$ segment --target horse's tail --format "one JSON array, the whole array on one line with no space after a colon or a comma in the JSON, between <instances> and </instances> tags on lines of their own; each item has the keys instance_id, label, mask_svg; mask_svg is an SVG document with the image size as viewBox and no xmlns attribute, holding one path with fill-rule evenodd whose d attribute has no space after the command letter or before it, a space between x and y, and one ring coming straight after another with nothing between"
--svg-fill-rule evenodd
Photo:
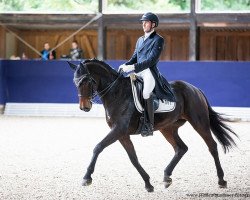
<instances>
[{"instance_id":1,"label":"horse's tail","mask_svg":"<svg viewBox=\"0 0 250 200\"><path fill-rule=\"evenodd\" d=\"M210 127L213 133L222 146L225 153L228 151L229 151L229 149L237 146L234 140L230 135L230 133L238 137L238 135L230 128L222 121L231 121L223 117L221 113L217 113L217 112L213 110L208 101L206 97L202 91L200 90L206 100L206 101L208 108L209 113Z\"/></svg>"}]
</instances>

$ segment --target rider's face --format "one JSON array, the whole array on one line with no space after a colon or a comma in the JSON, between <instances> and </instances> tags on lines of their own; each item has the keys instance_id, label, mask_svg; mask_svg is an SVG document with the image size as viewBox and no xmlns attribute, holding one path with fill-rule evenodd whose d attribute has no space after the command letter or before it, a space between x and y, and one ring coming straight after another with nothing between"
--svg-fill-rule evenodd
<instances>
[{"instance_id":1,"label":"rider's face","mask_svg":"<svg viewBox=\"0 0 250 200\"><path fill-rule=\"evenodd\" d=\"M152 29L152 22L150 21L142 21L143 32L144 31L146 33L151 31Z\"/></svg>"}]
</instances>

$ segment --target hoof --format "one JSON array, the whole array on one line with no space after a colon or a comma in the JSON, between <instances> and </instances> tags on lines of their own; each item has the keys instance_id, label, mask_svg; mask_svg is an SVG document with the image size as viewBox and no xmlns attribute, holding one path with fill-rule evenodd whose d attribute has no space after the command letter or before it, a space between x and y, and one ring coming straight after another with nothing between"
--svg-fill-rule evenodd
<instances>
[{"instance_id":1,"label":"hoof","mask_svg":"<svg viewBox=\"0 0 250 200\"><path fill-rule=\"evenodd\" d=\"M164 178L163 184L164 182L164 187L167 188L172 184L172 179L168 177L169 178Z\"/></svg>"},{"instance_id":2,"label":"hoof","mask_svg":"<svg viewBox=\"0 0 250 200\"><path fill-rule=\"evenodd\" d=\"M82 186L88 186L92 184L92 179L83 179Z\"/></svg>"},{"instance_id":3,"label":"hoof","mask_svg":"<svg viewBox=\"0 0 250 200\"><path fill-rule=\"evenodd\" d=\"M218 185L219 183L219 188L227 188L227 181L221 180L223 181L219 181L219 182Z\"/></svg>"},{"instance_id":4,"label":"hoof","mask_svg":"<svg viewBox=\"0 0 250 200\"><path fill-rule=\"evenodd\" d=\"M154 192L154 187L152 185L150 186L145 187L148 192Z\"/></svg>"},{"instance_id":5,"label":"hoof","mask_svg":"<svg viewBox=\"0 0 250 200\"><path fill-rule=\"evenodd\" d=\"M150 183L149 181L145 183L145 189L149 192L154 192L154 188Z\"/></svg>"}]
</instances>

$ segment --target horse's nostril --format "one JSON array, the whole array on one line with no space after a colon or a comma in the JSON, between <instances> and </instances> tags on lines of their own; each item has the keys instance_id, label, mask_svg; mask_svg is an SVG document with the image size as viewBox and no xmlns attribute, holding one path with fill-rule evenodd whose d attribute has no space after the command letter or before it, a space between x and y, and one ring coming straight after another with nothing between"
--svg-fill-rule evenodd
<instances>
[{"instance_id":1,"label":"horse's nostril","mask_svg":"<svg viewBox=\"0 0 250 200\"><path fill-rule=\"evenodd\" d=\"M87 112L91 111L90 110L90 108L82 107L80 107L81 110Z\"/></svg>"},{"instance_id":2,"label":"horse's nostril","mask_svg":"<svg viewBox=\"0 0 250 200\"><path fill-rule=\"evenodd\" d=\"M85 112L89 112L90 110L90 108L84 108L83 109Z\"/></svg>"}]
</instances>

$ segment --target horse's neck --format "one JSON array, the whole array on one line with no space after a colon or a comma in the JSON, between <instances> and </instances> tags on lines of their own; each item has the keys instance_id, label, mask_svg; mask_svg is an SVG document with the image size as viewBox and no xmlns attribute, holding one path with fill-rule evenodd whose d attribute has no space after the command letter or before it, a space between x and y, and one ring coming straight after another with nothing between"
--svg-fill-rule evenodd
<instances>
[{"instance_id":1,"label":"horse's neck","mask_svg":"<svg viewBox=\"0 0 250 200\"><path fill-rule=\"evenodd\" d=\"M130 83L130 81L129 79L119 78L114 80L115 81L116 81L109 91L102 99L105 110L107 110L109 114L113 115L114 113L119 112L119 110L122 106L125 101L129 100L130 92L132 97L131 87L129 83Z\"/></svg>"},{"instance_id":2,"label":"horse's neck","mask_svg":"<svg viewBox=\"0 0 250 200\"><path fill-rule=\"evenodd\" d=\"M115 86L114 80L115 82L116 80L116 78L111 78L113 79L104 79L100 80L100 84L97 90L97 91L101 97L102 95L103 97L108 95L108 93L112 92L112 90Z\"/></svg>"},{"instance_id":3,"label":"horse's neck","mask_svg":"<svg viewBox=\"0 0 250 200\"><path fill-rule=\"evenodd\" d=\"M97 93L98 91L99 97L103 100L101 101L106 101L106 100L111 98L115 95L115 91L117 91L117 87L118 73L117 73L110 67L104 63L96 63L95 67L92 72L94 76L96 76L97 80L99 77L99 84L97 88Z\"/></svg>"}]
</instances>

